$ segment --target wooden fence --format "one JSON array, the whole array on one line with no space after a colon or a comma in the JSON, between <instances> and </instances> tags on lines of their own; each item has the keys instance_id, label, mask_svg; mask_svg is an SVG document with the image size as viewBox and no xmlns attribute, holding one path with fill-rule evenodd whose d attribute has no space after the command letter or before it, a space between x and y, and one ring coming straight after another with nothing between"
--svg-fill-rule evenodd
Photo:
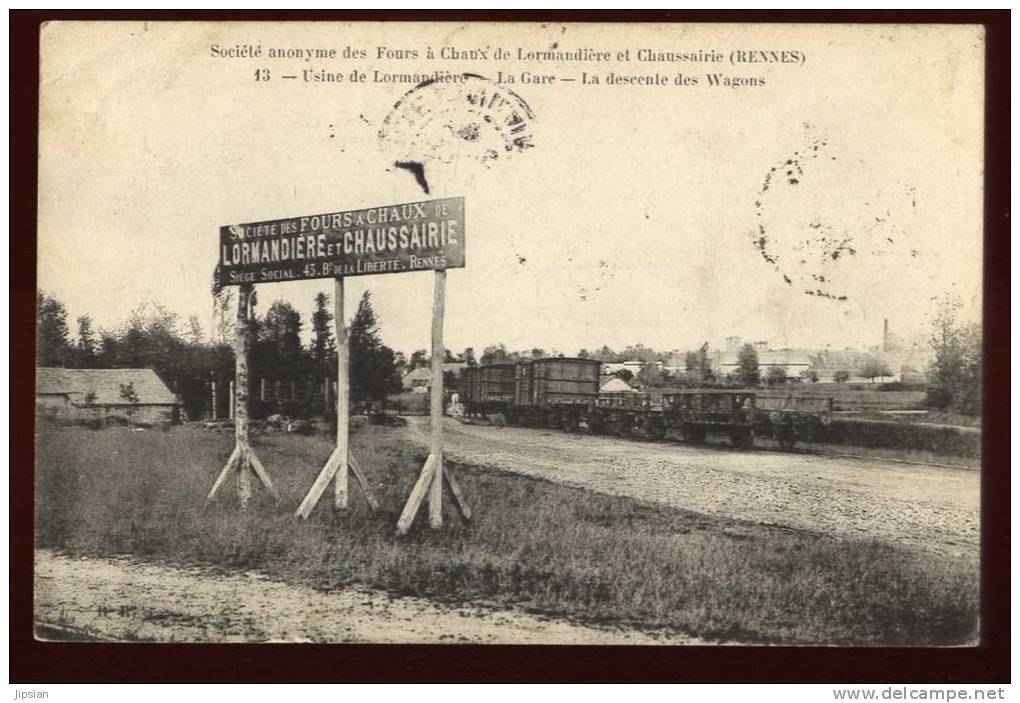
<instances>
[{"instance_id":1,"label":"wooden fence","mask_svg":"<svg viewBox=\"0 0 1020 703\"><path fill-rule=\"evenodd\" d=\"M286 380L257 377L252 379L249 404L251 417L264 418L276 413L294 417L317 415L332 417L336 415L336 380L327 378ZM426 415L429 411L429 394L405 392L392 396L384 401L363 402L352 405L352 414L362 414L384 412L389 414L412 415ZM233 380L210 381L207 386L206 419L227 419L232 417Z\"/></svg>"}]
</instances>

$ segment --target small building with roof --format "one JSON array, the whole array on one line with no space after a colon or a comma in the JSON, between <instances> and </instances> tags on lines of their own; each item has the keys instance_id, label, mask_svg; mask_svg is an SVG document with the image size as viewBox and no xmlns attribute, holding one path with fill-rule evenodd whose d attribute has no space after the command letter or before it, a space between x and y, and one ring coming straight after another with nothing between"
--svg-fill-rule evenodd
<instances>
[{"instance_id":1,"label":"small building with roof","mask_svg":"<svg viewBox=\"0 0 1020 703\"><path fill-rule=\"evenodd\" d=\"M116 418L136 423L155 424L175 422L179 419L180 401L152 369L127 368L109 369L44 368L36 368L36 411L44 416L71 421L105 420Z\"/></svg>"},{"instance_id":2,"label":"small building with roof","mask_svg":"<svg viewBox=\"0 0 1020 703\"><path fill-rule=\"evenodd\" d=\"M626 380L616 375L603 375L600 379L600 394L607 395L632 394L637 392Z\"/></svg>"}]
</instances>

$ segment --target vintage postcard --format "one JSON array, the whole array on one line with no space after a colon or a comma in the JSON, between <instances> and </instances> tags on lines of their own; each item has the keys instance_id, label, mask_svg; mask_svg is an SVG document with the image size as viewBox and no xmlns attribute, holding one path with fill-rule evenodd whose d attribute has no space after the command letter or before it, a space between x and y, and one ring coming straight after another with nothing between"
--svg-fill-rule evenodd
<instances>
[{"instance_id":1,"label":"vintage postcard","mask_svg":"<svg viewBox=\"0 0 1020 703\"><path fill-rule=\"evenodd\" d=\"M54 21L41 26L37 319L34 620L37 639L63 641L876 646L974 646L979 640L985 30L979 25L844 24Z\"/></svg>"}]
</instances>

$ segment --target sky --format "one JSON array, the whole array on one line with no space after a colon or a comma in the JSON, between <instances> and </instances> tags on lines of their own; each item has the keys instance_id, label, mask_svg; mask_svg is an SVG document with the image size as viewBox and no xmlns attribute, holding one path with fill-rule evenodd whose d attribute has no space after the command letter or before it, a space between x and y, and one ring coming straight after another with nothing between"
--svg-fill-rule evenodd
<instances>
[{"instance_id":1,"label":"sky","mask_svg":"<svg viewBox=\"0 0 1020 703\"><path fill-rule=\"evenodd\" d=\"M950 293L964 302L964 315L975 317L981 303L983 39L980 28L927 26L661 26L228 23L50 23L42 29L38 286L67 304L70 319L88 312L100 327L115 328L142 302L156 301L211 328L213 305L210 288L221 225L453 196L466 198L466 267L448 272L444 343L453 350L502 342L512 349L577 349L640 344L663 350L721 345L728 335L768 341L773 348L878 345L884 318L904 338L923 333L935 298ZM318 84L278 78L306 69L397 73L440 69L495 78L498 70L519 78L509 89L531 106L533 147L484 160L477 144L454 138L426 149L410 129L395 143L378 138L384 121L413 83ZM425 61L425 47L538 49L679 50L796 50L806 57L802 64L720 65L636 62ZM408 353L429 346L433 274L416 272L351 278L346 282L348 317L365 289L371 292L386 344ZM270 47L333 47L342 53L337 60L214 57L211 46L233 47L250 43ZM290 300L309 320L316 291L333 292L331 279L259 285L260 310L276 299ZM580 73L663 74L672 82L666 86L583 85ZM392 163L420 148L431 192L426 196L411 174ZM453 89L435 85L431 94L441 118L460 119ZM707 72L764 79L765 86L731 88L706 85ZM418 49L419 59L376 59L379 49ZM520 81L524 72L577 79L549 84ZM342 59L344 47L365 48L367 59ZM675 86L677 72L700 79L697 86ZM262 66L273 72L269 83L253 79Z\"/></svg>"}]
</instances>

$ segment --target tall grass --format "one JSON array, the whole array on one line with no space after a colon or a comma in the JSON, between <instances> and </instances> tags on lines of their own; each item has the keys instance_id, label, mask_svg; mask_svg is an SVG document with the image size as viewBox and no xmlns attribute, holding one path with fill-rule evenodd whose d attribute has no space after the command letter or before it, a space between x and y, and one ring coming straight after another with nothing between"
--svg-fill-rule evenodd
<instances>
[{"instance_id":1,"label":"tall grass","mask_svg":"<svg viewBox=\"0 0 1020 703\"><path fill-rule=\"evenodd\" d=\"M39 431L37 478L37 545L80 554L126 554L173 563L204 563L231 569L256 569L277 577L325 588L358 583L441 600L506 604L587 622L674 630L723 641L876 645L960 644L976 638L978 587L976 563L939 558L876 542L850 541L715 518L469 466L453 466L476 517L465 526L449 511L443 531L433 532L424 524L424 508L409 536L397 537L394 524L425 456L404 441L400 429L370 426L353 433L354 447L383 505L379 513L371 515L352 483L352 508L346 516L334 513L328 493L307 523L292 514L332 447L326 439L272 434L256 439L255 447L283 497L276 505L262 491L247 512L239 511L232 483L208 506L204 497L233 445L231 436L193 429L139 432L118 428L100 431L43 426Z\"/></svg>"}]
</instances>

